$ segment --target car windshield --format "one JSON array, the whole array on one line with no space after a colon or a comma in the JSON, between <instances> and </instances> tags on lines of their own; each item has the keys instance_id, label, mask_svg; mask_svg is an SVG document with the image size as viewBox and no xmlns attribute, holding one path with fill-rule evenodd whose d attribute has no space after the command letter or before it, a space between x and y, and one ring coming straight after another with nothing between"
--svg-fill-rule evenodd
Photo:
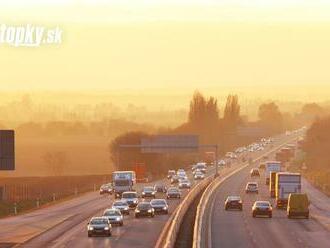
<instances>
[{"instance_id":1,"label":"car windshield","mask_svg":"<svg viewBox=\"0 0 330 248\"><path fill-rule=\"evenodd\" d=\"M112 206L128 206L128 204L124 202L116 202L112 204L114 205Z\"/></svg>"},{"instance_id":2,"label":"car windshield","mask_svg":"<svg viewBox=\"0 0 330 248\"><path fill-rule=\"evenodd\" d=\"M128 180L118 180L115 182L115 186L129 186L130 185L130 181Z\"/></svg>"},{"instance_id":3,"label":"car windshield","mask_svg":"<svg viewBox=\"0 0 330 248\"><path fill-rule=\"evenodd\" d=\"M256 187L258 185L255 183L249 183L248 186L251 187L249 186L253 187Z\"/></svg>"},{"instance_id":4,"label":"car windshield","mask_svg":"<svg viewBox=\"0 0 330 248\"><path fill-rule=\"evenodd\" d=\"M187 180L181 180L181 183L189 183L189 181Z\"/></svg>"},{"instance_id":5,"label":"car windshield","mask_svg":"<svg viewBox=\"0 0 330 248\"><path fill-rule=\"evenodd\" d=\"M228 197L228 200L233 201L237 201L241 200L240 197L236 196L232 196Z\"/></svg>"},{"instance_id":6,"label":"car windshield","mask_svg":"<svg viewBox=\"0 0 330 248\"><path fill-rule=\"evenodd\" d=\"M178 192L178 189L174 188L171 188L167 191L172 192Z\"/></svg>"},{"instance_id":7,"label":"car windshield","mask_svg":"<svg viewBox=\"0 0 330 248\"><path fill-rule=\"evenodd\" d=\"M137 194L132 192L133 193L124 193L122 194L122 198L137 198Z\"/></svg>"},{"instance_id":8,"label":"car windshield","mask_svg":"<svg viewBox=\"0 0 330 248\"><path fill-rule=\"evenodd\" d=\"M151 203L153 205L165 205L165 201L163 200L152 200Z\"/></svg>"},{"instance_id":9,"label":"car windshield","mask_svg":"<svg viewBox=\"0 0 330 248\"><path fill-rule=\"evenodd\" d=\"M258 202L257 201L256 206L261 207L268 207L271 205L267 202Z\"/></svg>"},{"instance_id":10,"label":"car windshield","mask_svg":"<svg viewBox=\"0 0 330 248\"><path fill-rule=\"evenodd\" d=\"M152 206L148 203L143 203L138 205L138 209L142 209L143 210L152 208L150 207Z\"/></svg>"},{"instance_id":11,"label":"car windshield","mask_svg":"<svg viewBox=\"0 0 330 248\"><path fill-rule=\"evenodd\" d=\"M90 223L93 224L97 224L95 225L102 224L108 224L108 220L104 219L92 219Z\"/></svg>"},{"instance_id":12,"label":"car windshield","mask_svg":"<svg viewBox=\"0 0 330 248\"><path fill-rule=\"evenodd\" d=\"M145 187L144 190L145 192L149 192L153 191L153 188L151 187Z\"/></svg>"},{"instance_id":13,"label":"car windshield","mask_svg":"<svg viewBox=\"0 0 330 248\"><path fill-rule=\"evenodd\" d=\"M107 210L109 211L105 211L104 216L120 216L121 215L118 211L112 210Z\"/></svg>"}]
</instances>

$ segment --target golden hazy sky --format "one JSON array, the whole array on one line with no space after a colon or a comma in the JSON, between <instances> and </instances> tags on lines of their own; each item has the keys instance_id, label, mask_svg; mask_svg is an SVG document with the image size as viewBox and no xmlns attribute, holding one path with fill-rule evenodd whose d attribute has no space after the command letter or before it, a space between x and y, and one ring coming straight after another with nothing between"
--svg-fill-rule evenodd
<instances>
[{"instance_id":1,"label":"golden hazy sky","mask_svg":"<svg viewBox=\"0 0 330 248\"><path fill-rule=\"evenodd\" d=\"M63 40L61 45L46 45L34 48L28 48L0 45L0 90L77 89L113 90L140 89L176 91L188 89L213 89L262 94L277 95L284 91L303 96L311 93L326 99L330 93L330 1L310 0L259 0L213 1L191 0L143 1L133 0L99 1L26 1L20 0L0 1L0 24L13 25L23 25L30 24L52 28L58 26L63 30Z\"/></svg>"}]
</instances>

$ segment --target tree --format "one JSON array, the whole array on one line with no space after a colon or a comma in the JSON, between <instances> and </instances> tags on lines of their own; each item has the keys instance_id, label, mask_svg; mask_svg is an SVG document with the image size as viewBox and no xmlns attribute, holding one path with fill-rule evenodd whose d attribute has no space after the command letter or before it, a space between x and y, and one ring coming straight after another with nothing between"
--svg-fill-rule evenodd
<instances>
[{"instance_id":1,"label":"tree","mask_svg":"<svg viewBox=\"0 0 330 248\"><path fill-rule=\"evenodd\" d=\"M306 116L311 119L319 118L323 116L325 111L324 110L321 106L315 103L307 103L309 104L305 104L302 108L302 114Z\"/></svg>"},{"instance_id":2,"label":"tree","mask_svg":"<svg viewBox=\"0 0 330 248\"><path fill-rule=\"evenodd\" d=\"M241 122L240 113L240 106L238 102L238 96L236 95L229 95L227 98L226 107L225 105L224 114L224 121L226 126L231 129L235 129L240 122Z\"/></svg>"},{"instance_id":3,"label":"tree","mask_svg":"<svg viewBox=\"0 0 330 248\"><path fill-rule=\"evenodd\" d=\"M281 112L280 111L278 106L273 102L269 103L266 103L259 106L258 116L262 125L267 129L270 134L280 133L283 129L283 117Z\"/></svg>"}]
</instances>

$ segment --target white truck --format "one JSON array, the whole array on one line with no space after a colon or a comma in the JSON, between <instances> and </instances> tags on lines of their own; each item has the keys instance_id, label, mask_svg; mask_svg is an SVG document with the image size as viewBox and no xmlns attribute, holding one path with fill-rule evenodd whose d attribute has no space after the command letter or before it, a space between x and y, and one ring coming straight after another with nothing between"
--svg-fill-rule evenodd
<instances>
[{"instance_id":1,"label":"white truck","mask_svg":"<svg viewBox=\"0 0 330 248\"><path fill-rule=\"evenodd\" d=\"M120 198L122 193L125 192L130 191L134 191L134 186L136 182L136 175L134 171L116 171L112 173L112 180L113 190L115 194L115 198Z\"/></svg>"},{"instance_id":2,"label":"white truck","mask_svg":"<svg viewBox=\"0 0 330 248\"><path fill-rule=\"evenodd\" d=\"M276 174L275 188L276 206L278 208L286 208L287 206L289 195L292 193L301 193L301 175L300 173L280 172Z\"/></svg>"},{"instance_id":3,"label":"white truck","mask_svg":"<svg viewBox=\"0 0 330 248\"><path fill-rule=\"evenodd\" d=\"M266 185L269 185L270 177L270 173L273 172L280 172L281 170L281 162L279 161L267 161L265 164L265 171Z\"/></svg>"}]
</instances>

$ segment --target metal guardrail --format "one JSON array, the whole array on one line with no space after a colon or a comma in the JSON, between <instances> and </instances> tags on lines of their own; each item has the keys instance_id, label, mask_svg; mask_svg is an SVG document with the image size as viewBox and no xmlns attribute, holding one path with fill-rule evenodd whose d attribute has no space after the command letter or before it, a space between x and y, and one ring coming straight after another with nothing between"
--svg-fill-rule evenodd
<instances>
[{"instance_id":1,"label":"metal guardrail","mask_svg":"<svg viewBox=\"0 0 330 248\"><path fill-rule=\"evenodd\" d=\"M210 248L212 247L210 234L211 232L209 225L211 222L210 218L212 218L208 210L209 205L210 206L214 204L210 204L214 199L214 192L219 186L221 184L227 179L238 172L249 166L249 163L244 163L242 166L234 170L224 177L218 178L207 186L206 190L205 190L197 207L194 227L193 242L193 248ZM264 155L268 155L272 153L291 141L291 139L285 142L253 160L254 163L261 159Z\"/></svg>"},{"instance_id":2,"label":"metal guardrail","mask_svg":"<svg viewBox=\"0 0 330 248\"><path fill-rule=\"evenodd\" d=\"M207 187L207 185L211 183L215 176L211 175L200 182L194 187L192 189L176 209L171 216L167 221L157 242L155 248L170 248L174 247L178 233L184 217L190 206L195 199L201 192L203 190Z\"/></svg>"}]
</instances>

